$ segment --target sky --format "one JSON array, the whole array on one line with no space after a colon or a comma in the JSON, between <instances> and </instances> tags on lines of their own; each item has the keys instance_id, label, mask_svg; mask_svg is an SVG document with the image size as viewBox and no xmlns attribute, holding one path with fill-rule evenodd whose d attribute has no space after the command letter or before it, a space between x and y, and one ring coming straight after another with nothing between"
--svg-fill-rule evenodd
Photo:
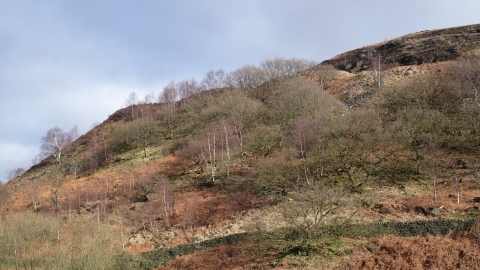
<instances>
[{"instance_id":1,"label":"sky","mask_svg":"<svg viewBox=\"0 0 480 270\"><path fill-rule=\"evenodd\" d=\"M81 134L90 130L93 124L102 122L117 110L125 106L125 98L134 91L141 99L153 92L158 95L171 80L178 81L191 78L201 81L208 71L222 69L229 72L248 64L257 65L263 60L276 58L303 58L320 62L349 50L415 32L480 23L480 1L476 0L404 0L400 1L378 0L192 0L67 0L0 0L0 180L5 180L7 171L21 167L28 169L32 164L32 160L39 152L42 137L55 125L68 132L76 124Z\"/></svg>"}]
</instances>

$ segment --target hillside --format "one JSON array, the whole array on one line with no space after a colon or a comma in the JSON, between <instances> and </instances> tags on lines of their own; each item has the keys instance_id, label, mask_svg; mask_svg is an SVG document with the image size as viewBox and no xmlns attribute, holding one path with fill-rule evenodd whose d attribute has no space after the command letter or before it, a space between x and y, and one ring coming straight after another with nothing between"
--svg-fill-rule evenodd
<instances>
[{"instance_id":1,"label":"hillside","mask_svg":"<svg viewBox=\"0 0 480 270\"><path fill-rule=\"evenodd\" d=\"M413 251L427 246L431 254L442 255L430 243L447 243L453 253L462 248L451 244L454 240L472 248L461 250L469 259L454 258L447 263L474 264L478 248L478 224L471 231L440 236L357 238L323 233L324 226L342 226L378 222L475 218L479 216L480 164L478 157L480 133L480 103L477 92L480 86L480 24L416 33L340 54L319 64L301 59L276 59L263 61L258 67L248 65L228 74L212 73L202 85L188 81L165 87L157 103L151 99L132 103L65 147L60 159L52 155L0 188L0 265L11 268L30 265L60 269L79 266L102 269L122 269L142 261L134 254L241 233L251 233L255 238L209 248L175 260L159 269L255 269L266 267L285 269L351 268L376 269L392 263L404 267L436 267L434 262L422 262ZM399 243L399 251L390 243Z\"/></svg>"},{"instance_id":2,"label":"hillside","mask_svg":"<svg viewBox=\"0 0 480 270\"><path fill-rule=\"evenodd\" d=\"M374 58L380 56L383 69L387 70L395 67L426 64L443 62L456 59L461 56L477 50L480 43L480 24L436 30L427 30L420 32L407 35L397 38L357 49L340 54L328 60L322 62L322 64L329 64L340 70L355 73L372 69Z\"/></svg>"}]
</instances>

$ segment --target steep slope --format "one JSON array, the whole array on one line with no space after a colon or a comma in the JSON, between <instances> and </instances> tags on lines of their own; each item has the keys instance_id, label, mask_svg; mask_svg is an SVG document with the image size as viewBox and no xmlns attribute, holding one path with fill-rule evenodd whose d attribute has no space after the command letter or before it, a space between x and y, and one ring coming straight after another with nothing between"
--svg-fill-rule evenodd
<instances>
[{"instance_id":1,"label":"steep slope","mask_svg":"<svg viewBox=\"0 0 480 270\"><path fill-rule=\"evenodd\" d=\"M415 74L424 74L429 71L440 70L443 64L449 61L470 55L478 55L480 51L480 24L436 30L427 30L371 45L345 52L323 62L317 66L302 73L306 77L318 83L322 83L325 90L331 94L345 101L352 108L366 99L370 99L378 84L376 77L377 71L381 79L381 85L395 84ZM333 66L336 70L325 72L327 66Z\"/></svg>"}]
</instances>

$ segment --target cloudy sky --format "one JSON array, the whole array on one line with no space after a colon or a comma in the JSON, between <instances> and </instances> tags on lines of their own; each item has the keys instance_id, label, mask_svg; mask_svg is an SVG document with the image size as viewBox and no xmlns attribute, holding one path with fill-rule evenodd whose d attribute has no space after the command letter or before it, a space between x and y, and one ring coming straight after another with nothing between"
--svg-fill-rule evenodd
<instances>
[{"instance_id":1,"label":"cloudy sky","mask_svg":"<svg viewBox=\"0 0 480 270\"><path fill-rule=\"evenodd\" d=\"M401 1L377 0L192 0L110 0L0 0L0 180L6 178L6 171L19 167L30 168L32 159L39 153L40 139L51 128L58 126L67 132L76 124L83 135L96 122L101 122L123 106L128 93L135 92L142 98L151 91L158 94L169 81L195 78L200 81L208 71L222 68L228 72L247 64L257 64L263 60L277 57L290 58L305 58L320 62L348 50L414 32L479 23L480 0L449 1L445 0L405 0Z\"/></svg>"}]
</instances>

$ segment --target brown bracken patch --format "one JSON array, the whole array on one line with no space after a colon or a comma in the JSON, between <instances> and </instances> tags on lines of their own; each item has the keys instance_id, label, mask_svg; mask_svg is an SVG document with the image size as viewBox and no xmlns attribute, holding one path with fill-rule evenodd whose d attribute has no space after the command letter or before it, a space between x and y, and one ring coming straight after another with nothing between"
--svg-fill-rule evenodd
<instances>
[{"instance_id":1,"label":"brown bracken patch","mask_svg":"<svg viewBox=\"0 0 480 270\"><path fill-rule=\"evenodd\" d=\"M353 254L344 260L340 268L353 269L479 269L480 265L480 240L477 225L469 232L456 232L443 236L410 237L406 238L386 236L373 241L376 247L368 246L358 250Z\"/></svg>"},{"instance_id":2,"label":"brown bracken patch","mask_svg":"<svg viewBox=\"0 0 480 270\"><path fill-rule=\"evenodd\" d=\"M237 245L223 245L210 249L198 252L194 254L181 257L167 264L156 269L157 270L171 270L175 269L192 270L207 269L211 270L224 269L262 269L267 267L269 262L273 260L272 256L258 256L259 251L262 247L258 245L250 244L239 244Z\"/></svg>"}]
</instances>

